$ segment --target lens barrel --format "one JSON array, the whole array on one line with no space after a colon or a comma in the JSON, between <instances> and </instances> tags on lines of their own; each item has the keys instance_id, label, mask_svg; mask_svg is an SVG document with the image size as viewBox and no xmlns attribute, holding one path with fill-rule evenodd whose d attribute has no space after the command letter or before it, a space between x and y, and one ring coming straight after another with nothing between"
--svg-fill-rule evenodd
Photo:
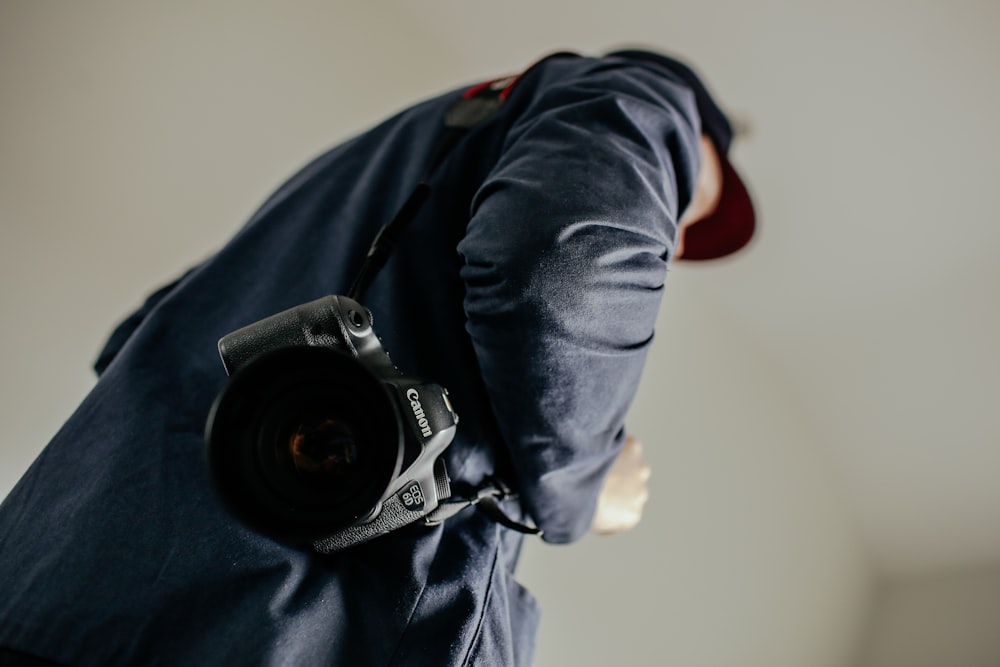
<instances>
[{"instance_id":1,"label":"lens barrel","mask_svg":"<svg viewBox=\"0 0 1000 667\"><path fill-rule=\"evenodd\" d=\"M206 426L208 467L217 491L232 512L257 530L281 538L307 541L320 538L362 520L373 511L400 470L404 449L403 424L397 407L384 384L354 357L328 347L285 347L261 355L238 369L215 401Z\"/></svg>"}]
</instances>

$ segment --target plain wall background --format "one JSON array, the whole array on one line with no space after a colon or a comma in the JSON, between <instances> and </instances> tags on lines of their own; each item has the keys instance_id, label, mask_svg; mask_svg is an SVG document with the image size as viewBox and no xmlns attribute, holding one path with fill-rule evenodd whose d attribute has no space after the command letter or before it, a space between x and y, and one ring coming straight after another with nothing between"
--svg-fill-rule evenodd
<instances>
[{"instance_id":1,"label":"plain wall background","mask_svg":"<svg viewBox=\"0 0 1000 667\"><path fill-rule=\"evenodd\" d=\"M995 667L1000 661L1000 567L947 573L910 580L894 581L885 585L879 596L863 667L939 667L943 665L961 665L965 667Z\"/></svg>"}]
</instances>

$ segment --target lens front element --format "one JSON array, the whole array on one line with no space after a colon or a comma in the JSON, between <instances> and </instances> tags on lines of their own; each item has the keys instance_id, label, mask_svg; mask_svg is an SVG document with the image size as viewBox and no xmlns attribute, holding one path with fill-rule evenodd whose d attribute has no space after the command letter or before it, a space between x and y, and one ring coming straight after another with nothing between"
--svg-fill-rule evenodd
<instances>
[{"instance_id":1,"label":"lens front element","mask_svg":"<svg viewBox=\"0 0 1000 667\"><path fill-rule=\"evenodd\" d=\"M344 423L329 417L322 416L300 421L284 444L295 470L304 478L318 478L323 484L350 473L351 465L357 460L357 448L353 431Z\"/></svg>"}]
</instances>

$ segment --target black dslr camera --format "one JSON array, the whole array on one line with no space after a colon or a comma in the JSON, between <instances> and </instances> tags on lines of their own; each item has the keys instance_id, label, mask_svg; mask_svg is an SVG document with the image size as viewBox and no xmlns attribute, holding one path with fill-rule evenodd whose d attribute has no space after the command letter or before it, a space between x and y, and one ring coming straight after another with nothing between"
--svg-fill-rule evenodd
<instances>
[{"instance_id":1,"label":"black dslr camera","mask_svg":"<svg viewBox=\"0 0 1000 667\"><path fill-rule=\"evenodd\" d=\"M345 296L329 296L273 315L229 334L219 340L219 350L230 380L213 404L206 428L207 454L210 473L219 494L234 514L259 531L292 542L311 542L317 551L328 553L357 544L421 519L428 524L437 523L432 512L451 494L445 464L439 457L454 437L458 419L442 386L400 374L372 329L371 314L358 302Z\"/></svg>"}]
</instances>

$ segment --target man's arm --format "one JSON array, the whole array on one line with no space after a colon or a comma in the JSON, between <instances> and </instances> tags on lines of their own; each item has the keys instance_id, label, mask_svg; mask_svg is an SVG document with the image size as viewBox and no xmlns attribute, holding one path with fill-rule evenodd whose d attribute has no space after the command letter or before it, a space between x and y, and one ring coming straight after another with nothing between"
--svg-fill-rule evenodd
<instances>
[{"instance_id":1,"label":"man's arm","mask_svg":"<svg viewBox=\"0 0 1000 667\"><path fill-rule=\"evenodd\" d=\"M503 156L474 199L472 218L459 250L464 258L468 326L500 427L513 459L527 509L551 542L569 542L581 536L589 527L606 473L625 443L624 419L638 384L659 307L668 258L674 245L678 215L691 198L697 176L699 123L691 93L655 69L619 61L589 61L589 68L574 67L569 77L556 73L510 132Z\"/></svg>"}]
</instances>

